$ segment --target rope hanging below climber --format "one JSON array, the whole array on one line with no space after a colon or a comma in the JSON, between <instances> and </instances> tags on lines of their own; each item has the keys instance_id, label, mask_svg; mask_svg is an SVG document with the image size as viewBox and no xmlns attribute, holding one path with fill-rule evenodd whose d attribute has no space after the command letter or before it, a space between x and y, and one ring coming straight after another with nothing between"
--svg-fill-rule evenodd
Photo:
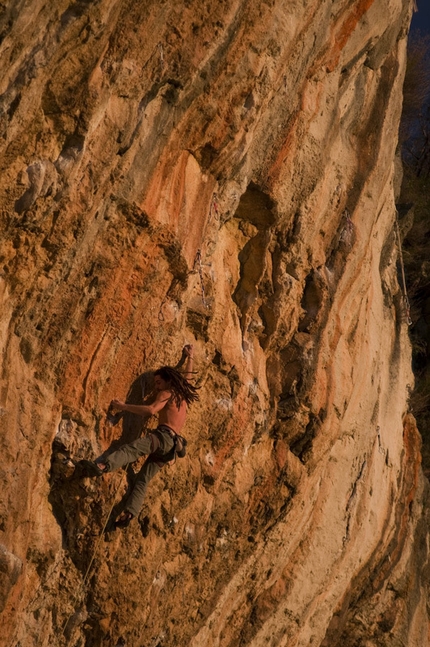
<instances>
[{"instance_id":1,"label":"rope hanging below climber","mask_svg":"<svg viewBox=\"0 0 430 647\"><path fill-rule=\"evenodd\" d=\"M189 382L193 374L193 345L186 345L183 350L182 357L178 367L185 363L185 370L181 374L177 369L167 366L159 368L154 374L155 398L151 404L145 403L145 392L142 384L143 405L130 404L114 399L109 407L109 411L129 412L147 418L158 414L158 425L156 429L145 436L123 446L108 455L104 454L94 461L85 460L79 461L84 476L100 476L124 466L126 470L128 465L142 456L147 456L146 461L136 476L131 492L127 500L125 508L115 522L114 528L126 528L139 513L148 484L163 466L179 457L185 457L187 441L180 433L186 421L187 407L198 399L197 388ZM74 608L88 581L92 566L104 534L110 521L115 504L114 498L81 583L74 596L73 605ZM63 636L71 619L75 613L75 608L64 622L62 629Z\"/></svg>"}]
</instances>

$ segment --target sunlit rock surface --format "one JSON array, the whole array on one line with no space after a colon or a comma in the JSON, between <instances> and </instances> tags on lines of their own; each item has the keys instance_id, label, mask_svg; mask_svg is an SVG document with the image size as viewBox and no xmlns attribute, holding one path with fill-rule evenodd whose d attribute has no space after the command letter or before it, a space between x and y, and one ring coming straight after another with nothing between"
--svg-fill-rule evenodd
<instances>
[{"instance_id":1,"label":"sunlit rock surface","mask_svg":"<svg viewBox=\"0 0 430 647\"><path fill-rule=\"evenodd\" d=\"M1 423L0 594L4 646L250 647L270 646L423 647L428 644L427 486L420 469L420 438L407 404L412 379L409 345L396 266L394 166L411 4L402 0L130 1L17 0L0 4L1 263L0 267ZM120 508L130 475L122 471L98 479L82 478L74 462L96 456L116 442L138 437L143 423L129 414L113 427L105 416L114 396L139 403L151 387L150 371L163 364L177 364L185 343L194 343L200 402L191 408L187 425L188 455L152 481L140 518L124 531L102 533L110 514Z\"/></svg>"}]
</instances>

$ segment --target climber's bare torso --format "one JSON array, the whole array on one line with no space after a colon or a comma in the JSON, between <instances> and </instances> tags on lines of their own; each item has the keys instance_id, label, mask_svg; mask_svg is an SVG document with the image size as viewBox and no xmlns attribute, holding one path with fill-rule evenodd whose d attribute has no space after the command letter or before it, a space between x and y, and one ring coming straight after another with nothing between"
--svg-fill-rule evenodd
<instances>
[{"instance_id":1,"label":"climber's bare torso","mask_svg":"<svg viewBox=\"0 0 430 647\"><path fill-rule=\"evenodd\" d=\"M170 382L165 380L156 372L154 379L154 389L156 393L155 400L150 404L135 405L133 404L127 404L116 399L112 401L111 406L115 409L137 414L147 418L158 414L158 421L159 425L166 425L172 429L175 433L180 433L185 422L187 411L187 405L185 400L179 397L180 403L178 407L174 394L170 387ZM184 374L184 378L188 379L192 376L193 362L193 346L189 344L183 348L183 356L187 356L187 361Z\"/></svg>"},{"instance_id":2,"label":"climber's bare torso","mask_svg":"<svg viewBox=\"0 0 430 647\"><path fill-rule=\"evenodd\" d=\"M154 405L158 402L165 405L158 411L158 423L161 425L166 425L179 434L185 423L187 411L187 406L185 401L182 401L179 407L179 409L170 391L162 390L158 392Z\"/></svg>"},{"instance_id":3,"label":"climber's bare torso","mask_svg":"<svg viewBox=\"0 0 430 647\"><path fill-rule=\"evenodd\" d=\"M170 428L173 432L179 435L184 425L187 413L187 404L197 400L196 388L190 385L188 381L193 373L193 346L188 344L183 348L182 357L178 367L186 361L184 374L169 366L162 367L154 373L154 390L148 401L141 404L128 404L117 399L112 400L109 409L129 412L147 418L157 415L159 431L159 444L155 443L154 438L157 434L134 441L107 455L99 457L96 461L81 461L92 476L98 476L128 464L143 455L147 456L156 453L160 447L163 453L157 457L161 459L173 450L175 456L184 456L186 441L181 437L172 438L172 448L167 441L167 430L162 428L163 425ZM115 523L115 527L126 527L134 517L138 514L147 483L161 467L165 461L159 462L155 459L146 461L136 477L141 485L140 489L134 487L128 500L130 507L125 508Z\"/></svg>"},{"instance_id":4,"label":"climber's bare torso","mask_svg":"<svg viewBox=\"0 0 430 647\"><path fill-rule=\"evenodd\" d=\"M154 384L156 393L156 397L152 404L146 405L138 405L126 404L118 400L113 400L111 405L115 408L146 417L150 417L158 414L158 424L167 426L179 434L185 423L187 408L186 402L182 399L179 408L176 403L172 391L167 388L168 386L167 382L157 375L154 379Z\"/></svg>"}]
</instances>

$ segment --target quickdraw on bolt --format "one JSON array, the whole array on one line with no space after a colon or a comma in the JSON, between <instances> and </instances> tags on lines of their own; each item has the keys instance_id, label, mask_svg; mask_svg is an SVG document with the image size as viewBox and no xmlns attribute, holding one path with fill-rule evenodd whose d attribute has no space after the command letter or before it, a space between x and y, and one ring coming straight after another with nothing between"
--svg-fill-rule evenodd
<instances>
[{"instance_id":1,"label":"quickdraw on bolt","mask_svg":"<svg viewBox=\"0 0 430 647\"><path fill-rule=\"evenodd\" d=\"M194 271L197 271L199 275L200 281L202 298L202 302L205 308L208 308L208 304L206 300L205 291L204 289L203 274L201 256L201 251L202 250L198 249L196 255L194 263Z\"/></svg>"},{"instance_id":2,"label":"quickdraw on bolt","mask_svg":"<svg viewBox=\"0 0 430 647\"><path fill-rule=\"evenodd\" d=\"M216 192L213 193L213 194L209 215L209 219L211 218L213 211L215 214L215 216L218 221L220 217L220 215L218 201L218 197Z\"/></svg>"},{"instance_id":3,"label":"quickdraw on bolt","mask_svg":"<svg viewBox=\"0 0 430 647\"><path fill-rule=\"evenodd\" d=\"M159 59L161 67L164 65L164 51L163 46L160 42L158 45L159 55Z\"/></svg>"}]
</instances>

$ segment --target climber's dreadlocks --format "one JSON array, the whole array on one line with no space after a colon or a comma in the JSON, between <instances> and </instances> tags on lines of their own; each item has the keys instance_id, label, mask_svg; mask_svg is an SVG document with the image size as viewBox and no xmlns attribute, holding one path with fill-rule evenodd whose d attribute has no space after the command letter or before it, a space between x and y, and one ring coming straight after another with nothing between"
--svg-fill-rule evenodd
<instances>
[{"instance_id":1,"label":"climber's dreadlocks","mask_svg":"<svg viewBox=\"0 0 430 647\"><path fill-rule=\"evenodd\" d=\"M159 376L168 383L173 395L173 399L177 406L179 408L183 399L189 405L194 401L198 400L199 398L196 387L188 382L188 381L180 372L173 368L168 366L164 366L155 371L154 376Z\"/></svg>"}]
</instances>

